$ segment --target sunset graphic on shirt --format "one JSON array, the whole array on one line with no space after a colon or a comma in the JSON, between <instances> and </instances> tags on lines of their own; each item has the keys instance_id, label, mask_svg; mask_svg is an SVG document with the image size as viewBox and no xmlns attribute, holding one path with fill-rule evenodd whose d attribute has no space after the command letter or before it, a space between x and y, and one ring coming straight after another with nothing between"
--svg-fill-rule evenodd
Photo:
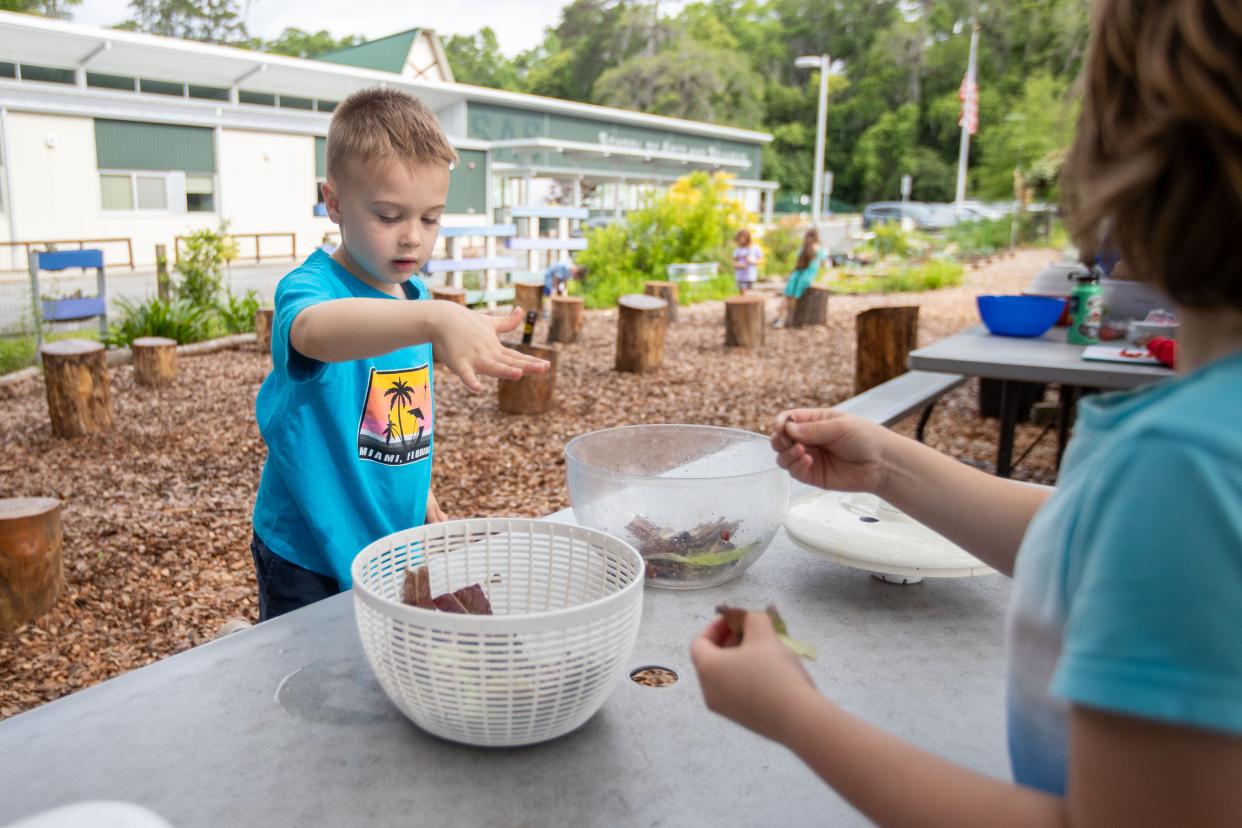
<instances>
[{"instance_id":1,"label":"sunset graphic on shirt","mask_svg":"<svg viewBox=\"0 0 1242 828\"><path fill-rule=\"evenodd\" d=\"M401 465L429 458L432 430L432 406L429 365L414 368L382 371L372 368L359 428L358 458L388 465Z\"/></svg>"}]
</instances>

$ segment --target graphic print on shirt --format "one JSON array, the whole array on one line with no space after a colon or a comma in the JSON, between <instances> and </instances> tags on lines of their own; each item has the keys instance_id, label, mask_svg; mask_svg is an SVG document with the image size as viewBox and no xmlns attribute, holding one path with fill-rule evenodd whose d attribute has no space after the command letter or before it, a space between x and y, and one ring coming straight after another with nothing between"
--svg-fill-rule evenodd
<instances>
[{"instance_id":1,"label":"graphic print on shirt","mask_svg":"<svg viewBox=\"0 0 1242 828\"><path fill-rule=\"evenodd\" d=\"M371 369L359 427L358 442L358 459L396 466L424 460L430 457L432 434L432 407L429 366L425 364L419 367L393 370Z\"/></svg>"}]
</instances>

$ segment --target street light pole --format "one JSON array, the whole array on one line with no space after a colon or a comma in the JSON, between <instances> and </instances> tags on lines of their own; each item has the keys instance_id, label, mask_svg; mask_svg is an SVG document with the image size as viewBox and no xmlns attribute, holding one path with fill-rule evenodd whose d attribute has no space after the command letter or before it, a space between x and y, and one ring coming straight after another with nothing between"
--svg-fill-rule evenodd
<instances>
[{"instance_id":1,"label":"street light pole","mask_svg":"<svg viewBox=\"0 0 1242 828\"><path fill-rule=\"evenodd\" d=\"M817 227L821 216L823 194L823 177L825 165L826 135L826 123L828 100L828 80L831 60L829 55L824 54L817 56L801 56L796 59L795 66L802 68L818 68L820 72L820 85L817 118L815 165L812 190L812 222Z\"/></svg>"}]
</instances>

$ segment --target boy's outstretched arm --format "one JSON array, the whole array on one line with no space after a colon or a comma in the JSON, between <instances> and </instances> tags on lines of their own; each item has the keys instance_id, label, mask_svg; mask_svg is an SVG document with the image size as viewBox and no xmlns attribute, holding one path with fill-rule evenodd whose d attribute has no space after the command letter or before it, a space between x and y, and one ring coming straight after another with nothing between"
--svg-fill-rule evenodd
<instances>
[{"instance_id":1,"label":"boy's outstretched arm","mask_svg":"<svg viewBox=\"0 0 1242 828\"><path fill-rule=\"evenodd\" d=\"M1236 826L1242 810L1242 739L1187 727L1173 726L1074 706L1069 723L1068 793L1065 799L968 770L869 724L831 702L816 690L796 655L776 636L766 613L748 613L741 645L723 647L729 629L720 618L692 643L691 652L708 707L791 749L830 786L878 825L922 827L999 826L1005 828L1076 826Z\"/></svg>"},{"instance_id":2,"label":"boy's outstretched arm","mask_svg":"<svg viewBox=\"0 0 1242 828\"><path fill-rule=\"evenodd\" d=\"M438 358L476 393L482 389L478 374L516 380L525 374L546 372L549 363L505 347L498 339L499 334L515 330L523 319L522 309L516 308L506 317L489 317L448 301L395 301L366 298L349 298L328 301L310 306L298 313L291 326L290 345L304 356L323 362L340 362L368 358L417 344L430 343Z\"/></svg>"},{"instance_id":3,"label":"boy's outstretched arm","mask_svg":"<svg viewBox=\"0 0 1242 828\"><path fill-rule=\"evenodd\" d=\"M929 447L856 416L829 409L801 409L784 412L777 417L771 443L778 454L778 464L805 483L827 489L871 492L960 546L1000 572L1012 575L1016 554L1031 518L1050 494L1044 489L998 478L966 466Z\"/></svg>"}]
</instances>

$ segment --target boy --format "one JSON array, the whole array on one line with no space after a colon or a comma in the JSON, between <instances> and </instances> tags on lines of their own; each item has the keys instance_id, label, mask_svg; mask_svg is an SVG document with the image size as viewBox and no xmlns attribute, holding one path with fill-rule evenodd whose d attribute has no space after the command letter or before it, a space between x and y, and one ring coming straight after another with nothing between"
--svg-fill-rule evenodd
<instances>
[{"instance_id":1,"label":"boy","mask_svg":"<svg viewBox=\"0 0 1242 828\"><path fill-rule=\"evenodd\" d=\"M544 296L566 295L568 283L571 279L583 279L586 273L586 268L569 261L563 261L551 265L545 272L544 288L543 292Z\"/></svg>"},{"instance_id":2,"label":"boy","mask_svg":"<svg viewBox=\"0 0 1242 828\"><path fill-rule=\"evenodd\" d=\"M501 346L497 335L515 329L523 316L518 308L506 318L489 318L449 302L433 301L417 273L432 253L456 155L432 113L417 99L396 90L367 89L350 96L335 111L329 131L324 199L329 218L340 227L340 243L331 254L319 249L279 283L272 337L273 370L259 391L255 412L268 452L254 509L252 550L259 588L260 622L350 588L350 562L367 543L394 531L445 518L429 488L434 425L432 354L475 391L481 390L478 374L512 379L546 370L546 363Z\"/></svg>"}]
</instances>

